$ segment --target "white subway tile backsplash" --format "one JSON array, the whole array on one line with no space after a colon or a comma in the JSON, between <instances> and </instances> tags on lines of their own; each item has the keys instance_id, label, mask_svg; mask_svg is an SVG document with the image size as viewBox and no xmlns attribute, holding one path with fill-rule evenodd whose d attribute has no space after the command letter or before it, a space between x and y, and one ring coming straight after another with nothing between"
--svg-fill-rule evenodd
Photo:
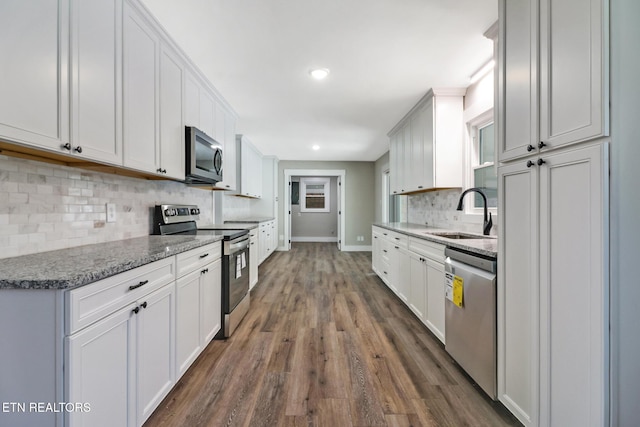
<instances>
[{"instance_id":1,"label":"white subway tile backsplash","mask_svg":"<svg viewBox=\"0 0 640 427\"><path fill-rule=\"evenodd\" d=\"M0 155L0 254L1 258L69 247L144 236L151 233L153 207L160 203L181 203L198 205L201 209L200 224L213 224L213 192L189 187L181 183L170 181L139 179L14 158ZM106 203L116 204L117 220L113 223L106 223ZM244 211L240 201L237 211Z\"/></svg>"}]
</instances>

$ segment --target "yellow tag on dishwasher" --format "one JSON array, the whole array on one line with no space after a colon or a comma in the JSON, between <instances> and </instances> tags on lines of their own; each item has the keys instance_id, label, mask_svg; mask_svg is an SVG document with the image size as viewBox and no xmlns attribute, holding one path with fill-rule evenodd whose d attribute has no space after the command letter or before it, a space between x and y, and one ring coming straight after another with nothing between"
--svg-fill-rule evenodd
<instances>
[{"instance_id":1,"label":"yellow tag on dishwasher","mask_svg":"<svg viewBox=\"0 0 640 427\"><path fill-rule=\"evenodd\" d=\"M459 307L463 307L464 281L462 277L458 276L454 276L453 281L453 303Z\"/></svg>"}]
</instances>

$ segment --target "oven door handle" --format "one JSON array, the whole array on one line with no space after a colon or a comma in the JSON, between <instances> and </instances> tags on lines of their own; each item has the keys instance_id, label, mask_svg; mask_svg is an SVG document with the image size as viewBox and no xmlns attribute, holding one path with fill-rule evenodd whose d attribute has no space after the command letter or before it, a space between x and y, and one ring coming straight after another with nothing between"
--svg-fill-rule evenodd
<instances>
[{"instance_id":1,"label":"oven door handle","mask_svg":"<svg viewBox=\"0 0 640 427\"><path fill-rule=\"evenodd\" d=\"M248 248L249 244L249 239L248 237L246 238L236 242L229 242L229 254L233 254Z\"/></svg>"}]
</instances>

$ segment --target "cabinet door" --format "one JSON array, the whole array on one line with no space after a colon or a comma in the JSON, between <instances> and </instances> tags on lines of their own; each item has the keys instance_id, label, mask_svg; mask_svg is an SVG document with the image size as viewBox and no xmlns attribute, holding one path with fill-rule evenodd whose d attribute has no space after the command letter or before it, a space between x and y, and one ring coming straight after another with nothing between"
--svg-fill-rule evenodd
<instances>
[{"instance_id":1,"label":"cabinet door","mask_svg":"<svg viewBox=\"0 0 640 427\"><path fill-rule=\"evenodd\" d=\"M372 267L373 271L380 275L380 271L381 265L380 266L381 258L381 252L382 250L380 242L381 238L379 234L372 230Z\"/></svg>"},{"instance_id":2,"label":"cabinet door","mask_svg":"<svg viewBox=\"0 0 640 427\"><path fill-rule=\"evenodd\" d=\"M237 190L236 149L236 141L235 130L236 120L233 114L229 111L225 111L225 132L223 158L223 181L217 183L216 186L228 190Z\"/></svg>"},{"instance_id":3,"label":"cabinet door","mask_svg":"<svg viewBox=\"0 0 640 427\"><path fill-rule=\"evenodd\" d=\"M201 130L213 138L215 131L215 100L212 94L211 94L203 88L201 86L200 91L200 106L199 110L200 116L199 123L200 121L200 130Z\"/></svg>"},{"instance_id":4,"label":"cabinet door","mask_svg":"<svg viewBox=\"0 0 640 427\"><path fill-rule=\"evenodd\" d=\"M497 324L498 334L498 398L524 425L537 425L536 416L537 410L538 344L538 314L539 309L538 282L538 198L537 194L538 170L537 166L527 167L525 160L499 168L499 216L500 226L498 260L499 273L498 278Z\"/></svg>"},{"instance_id":5,"label":"cabinet door","mask_svg":"<svg viewBox=\"0 0 640 427\"><path fill-rule=\"evenodd\" d=\"M434 111L433 98L427 102L421 111L425 118L424 121L423 156L422 160L423 174L424 177L423 184L425 188L433 188L435 184L435 166L434 159L435 155L434 150L435 135L434 120Z\"/></svg>"},{"instance_id":6,"label":"cabinet door","mask_svg":"<svg viewBox=\"0 0 640 427\"><path fill-rule=\"evenodd\" d=\"M177 377L182 376L201 352L201 338L202 334L200 328L201 311L200 296L200 281L201 271L199 269L191 273L180 278L176 282L176 365Z\"/></svg>"},{"instance_id":7,"label":"cabinet door","mask_svg":"<svg viewBox=\"0 0 640 427\"><path fill-rule=\"evenodd\" d=\"M255 237L251 236L250 239L249 257L250 267L250 287L253 288L257 284L258 280L258 267L259 261L258 246L258 242L257 231Z\"/></svg>"},{"instance_id":8,"label":"cabinet door","mask_svg":"<svg viewBox=\"0 0 640 427\"><path fill-rule=\"evenodd\" d=\"M201 337L202 347L205 348L215 335L221 328L222 320L222 294L221 281L222 279L221 260L219 259L205 266L204 273L201 274L200 282L201 290Z\"/></svg>"},{"instance_id":9,"label":"cabinet door","mask_svg":"<svg viewBox=\"0 0 640 427\"><path fill-rule=\"evenodd\" d=\"M538 137L538 111L537 78L536 72L538 61L537 57L538 23L538 0L511 1L500 0L499 7L500 37L499 49L498 90L498 103L501 126L498 130L499 152L499 160L505 161L529 155L528 146L537 149Z\"/></svg>"},{"instance_id":10,"label":"cabinet door","mask_svg":"<svg viewBox=\"0 0 640 427\"><path fill-rule=\"evenodd\" d=\"M181 180L185 179L185 132L183 122L183 91L184 69L182 62L175 53L166 46L162 46L160 54L160 162L162 173L169 177Z\"/></svg>"},{"instance_id":11,"label":"cabinet door","mask_svg":"<svg viewBox=\"0 0 640 427\"><path fill-rule=\"evenodd\" d=\"M410 258L410 283L409 306L418 318L425 324L427 317L427 285L426 262L424 258L412 252L409 252Z\"/></svg>"},{"instance_id":12,"label":"cabinet door","mask_svg":"<svg viewBox=\"0 0 640 427\"><path fill-rule=\"evenodd\" d=\"M226 137L225 126L226 128L225 111L226 111L223 105L220 101L216 100L215 105L215 128L214 139L224 146L226 142Z\"/></svg>"},{"instance_id":13,"label":"cabinet door","mask_svg":"<svg viewBox=\"0 0 640 427\"><path fill-rule=\"evenodd\" d=\"M0 4L0 50L3 54L2 75L0 82L0 135L9 140L47 148L63 152L61 146L69 141L69 91L67 70L69 62L68 42L69 38L69 0L45 0L38 2L36 14L33 3L19 0L3 0Z\"/></svg>"},{"instance_id":14,"label":"cabinet door","mask_svg":"<svg viewBox=\"0 0 640 427\"><path fill-rule=\"evenodd\" d=\"M147 22L125 1L124 8L124 33L123 37L124 49L123 77L124 93L124 165L142 171L157 173L159 168L158 136L157 132L158 104L156 95L158 91L158 83L157 72L158 66L159 38Z\"/></svg>"},{"instance_id":15,"label":"cabinet door","mask_svg":"<svg viewBox=\"0 0 640 427\"><path fill-rule=\"evenodd\" d=\"M390 149L391 189L393 194L401 194L404 186L404 168L403 164L404 160L404 134L402 129L392 136L390 144Z\"/></svg>"},{"instance_id":16,"label":"cabinet door","mask_svg":"<svg viewBox=\"0 0 640 427\"><path fill-rule=\"evenodd\" d=\"M415 113L410 122L410 142L411 151L410 156L411 166L410 170L411 182L410 186L411 191L421 190L425 188L425 170L427 169L424 164L425 134L425 123L426 117L425 112L426 106L424 106Z\"/></svg>"},{"instance_id":17,"label":"cabinet door","mask_svg":"<svg viewBox=\"0 0 640 427\"><path fill-rule=\"evenodd\" d=\"M136 370L130 374L135 375L137 382L137 425L142 425L172 388L175 381L175 361L174 357L175 343L175 293L174 282L150 294L139 302L140 310L136 316L136 332L137 344L136 353L137 357Z\"/></svg>"},{"instance_id":18,"label":"cabinet door","mask_svg":"<svg viewBox=\"0 0 640 427\"><path fill-rule=\"evenodd\" d=\"M97 0L85 1L74 0L72 8L72 105L72 152L77 155L99 161L119 165L123 164L122 139L122 92L121 83L122 43L122 0L101 1Z\"/></svg>"},{"instance_id":19,"label":"cabinet door","mask_svg":"<svg viewBox=\"0 0 640 427\"><path fill-rule=\"evenodd\" d=\"M444 344L445 340L445 285L444 264L426 258L425 264L426 268L427 298L426 325Z\"/></svg>"},{"instance_id":20,"label":"cabinet door","mask_svg":"<svg viewBox=\"0 0 640 427\"><path fill-rule=\"evenodd\" d=\"M608 49L603 40L608 31L608 23L605 19L605 8L608 8L608 0L540 0L540 137L549 148L608 135L608 97L606 88L610 82L605 80L607 63L606 56Z\"/></svg>"},{"instance_id":21,"label":"cabinet door","mask_svg":"<svg viewBox=\"0 0 640 427\"><path fill-rule=\"evenodd\" d=\"M67 391L66 402L88 402L91 410L67 413L69 427L96 426L135 426L134 413L127 410L135 405L135 397L129 382L129 374L136 371L133 366L135 362L132 350L135 344L135 329L134 324L135 316L131 311L136 305L132 304L76 334L65 338L66 361L65 359Z\"/></svg>"},{"instance_id":22,"label":"cabinet door","mask_svg":"<svg viewBox=\"0 0 640 427\"><path fill-rule=\"evenodd\" d=\"M413 162L411 156L412 155L411 150L411 125L408 121L403 128L403 136L402 147L403 156L401 162L402 167L401 172L403 174L401 190L403 192L409 192L415 189L414 186L414 182L412 174L412 170Z\"/></svg>"},{"instance_id":23,"label":"cabinet door","mask_svg":"<svg viewBox=\"0 0 640 427\"><path fill-rule=\"evenodd\" d=\"M608 297L609 293L606 264L607 260L608 165L607 144L604 144L544 157L545 163L540 168L540 337L540 425L565 426L599 426L608 424L607 410L608 400L606 379L608 374Z\"/></svg>"},{"instance_id":24,"label":"cabinet door","mask_svg":"<svg viewBox=\"0 0 640 427\"><path fill-rule=\"evenodd\" d=\"M410 278L409 273L410 271L409 252L396 245L392 245L390 260L391 276L390 280L394 291L400 298L403 302L408 303L408 298L410 290Z\"/></svg>"},{"instance_id":25,"label":"cabinet door","mask_svg":"<svg viewBox=\"0 0 640 427\"><path fill-rule=\"evenodd\" d=\"M184 108L185 114L185 126L192 126L200 129L200 86L195 76L190 72L186 72L185 77L185 104Z\"/></svg>"}]
</instances>

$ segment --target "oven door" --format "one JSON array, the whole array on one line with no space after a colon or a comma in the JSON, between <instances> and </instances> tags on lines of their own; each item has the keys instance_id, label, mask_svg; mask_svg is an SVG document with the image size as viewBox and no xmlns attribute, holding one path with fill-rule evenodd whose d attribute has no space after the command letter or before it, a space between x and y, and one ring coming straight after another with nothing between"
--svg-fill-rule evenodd
<instances>
[{"instance_id":1,"label":"oven door","mask_svg":"<svg viewBox=\"0 0 640 427\"><path fill-rule=\"evenodd\" d=\"M224 256L223 299L223 309L225 314L230 314L233 310L242 300L246 296L249 291L249 276L250 262L248 246L235 252Z\"/></svg>"}]
</instances>

